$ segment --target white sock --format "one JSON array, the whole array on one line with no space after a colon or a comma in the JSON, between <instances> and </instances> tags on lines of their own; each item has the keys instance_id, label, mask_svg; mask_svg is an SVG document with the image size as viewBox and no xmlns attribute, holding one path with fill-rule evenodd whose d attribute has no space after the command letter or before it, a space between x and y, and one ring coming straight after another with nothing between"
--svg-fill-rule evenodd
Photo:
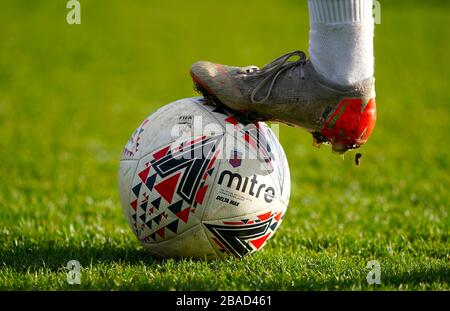
<instances>
[{"instance_id":1,"label":"white sock","mask_svg":"<svg viewBox=\"0 0 450 311\"><path fill-rule=\"evenodd\" d=\"M309 52L311 61L316 71L327 79L340 85L350 85L373 76L374 70L373 40L374 32L374 22L372 14L373 0L308 0L308 4L310 19L310 31Z\"/></svg>"}]
</instances>

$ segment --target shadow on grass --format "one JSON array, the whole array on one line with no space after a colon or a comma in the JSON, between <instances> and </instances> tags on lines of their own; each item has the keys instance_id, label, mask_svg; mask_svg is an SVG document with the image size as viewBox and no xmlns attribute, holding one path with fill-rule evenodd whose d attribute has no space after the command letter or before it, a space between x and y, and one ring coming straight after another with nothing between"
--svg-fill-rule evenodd
<instances>
[{"instance_id":1,"label":"shadow on grass","mask_svg":"<svg viewBox=\"0 0 450 311\"><path fill-rule=\"evenodd\" d=\"M33 243L27 244L26 241L22 244L11 248L0 250L0 263L3 267L10 268L18 272L33 271L44 268L56 271L66 266L68 260L77 260L85 267L90 265L107 264L118 263L116 264L135 265L141 263L148 265L152 265L165 262L161 259L153 256L144 249L134 245L128 246L118 246L112 243L106 243L102 245L70 245L62 246L55 243L46 242L46 244L40 245Z\"/></svg>"},{"instance_id":2,"label":"shadow on grass","mask_svg":"<svg viewBox=\"0 0 450 311\"><path fill-rule=\"evenodd\" d=\"M363 289L363 290L408 289L421 290L419 289L430 290L433 283L440 284L450 284L450 269L447 267L421 267L412 271L396 272L386 272L381 275L381 285L369 285L366 280L366 276L365 272L358 277L349 278L344 280L337 280L331 277L324 280L319 280L303 279L295 282L294 286L287 288L278 282L269 282L265 284L265 288L270 289L277 290L277 288L284 288L288 290L349 290L353 289L358 290Z\"/></svg>"},{"instance_id":3,"label":"shadow on grass","mask_svg":"<svg viewBox=\"0 0 450 311\"><path fill-rule=\"evenodd\" d=\"M400 272L386 273L382 276L381 280L382 284L387 285L391 285L397 287L407 284L410 285L414 284L418 285L421 283L430 285L431 283L450 284L450 270L448 266L446 267L426 267L420 268L412 271L404 272Z\"/></svg>"},{"instance_id":4,"label":"shadow on grass","mask_svg":"<svg viewBox=\"0 0 450 311\"><path fill-rule=\"evenodd\" d=\"M31 272L47 269L53 272L62 271L69 260L78 260L84 268L93 265L110 265L115 264L132 266L144 264L157 269L163 268L167 260L154 257L136 244L126 245L118 245L113 242L100 245L70 245L62 246L56 242L48 241L44 244L23 241L18 245L0 250L0 268L11 269L18 273ZM318 275L316 270L304 271L308 277L301 277L293 283L284 281L277 275L270 275L266 276L264 283L255 284L255 278L243 278L239 287L243 289L254 290L337 290L364 289L392 289L399 288L403 283L403 289L429 289L432 283L450 284L450 270L447 266L418 266L412 267L407 271L386 271L381 274L381 286L369 286L366 281L366 271L361 271L361 274L338 280L331 275L325 278L315 279ZM174 279L163 276L154 280L150 283L129 285L130 289L155 290L167 289L171 288L193 290L213 290L217 285L199 277ZM91 288L87 283L87 288ZM214 262L210 263L214 266Z\"/></svg>"}]
</instances>

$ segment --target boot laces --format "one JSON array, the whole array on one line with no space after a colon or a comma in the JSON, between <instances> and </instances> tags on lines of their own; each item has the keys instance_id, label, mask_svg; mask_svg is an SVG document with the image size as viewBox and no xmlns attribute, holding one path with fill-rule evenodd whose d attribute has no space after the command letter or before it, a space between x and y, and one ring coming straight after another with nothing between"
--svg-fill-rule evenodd
<instances>
[{"instance_id":1,"label":"boot laces","mask_svg":"<svg viewBox=\"0 0 450 311\"><path fill-rule=\"evenodd\" d=\"M272 92L274 86L280 74L291 68L295 67L300 66L301 79L304 79L304 72L303 67L306 63L306 56L304 52L300 51L294 51L279 57L269 64L265 66L260 70L256 70L248 73L254 76L260 76L264 77L262 81L255 87L251 94L251 102L256 104L265 102L270 96ZM265 85L270 82L269 87L265 95L262 99L256 99L256 97ZM300 59L293 61L289 61L293 56L298 56Z\"/></svg>"}]
</instances>

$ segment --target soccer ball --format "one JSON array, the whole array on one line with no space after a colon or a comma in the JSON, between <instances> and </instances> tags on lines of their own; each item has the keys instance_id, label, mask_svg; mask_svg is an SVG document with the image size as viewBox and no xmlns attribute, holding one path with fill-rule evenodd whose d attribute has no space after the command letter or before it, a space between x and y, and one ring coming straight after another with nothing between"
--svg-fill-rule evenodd
<instances>
[{"instance_id":1,"label":"soccer ball","mask_svg":"<svg viewBox=\"0 0 450 311\"><path fill-rule=\"evenodd\" d=\"M188 98L171 103L161 108L144 120L129 140L121 157L119 173L119 188L124 215L141 244L153 254L162 257L180 257L213 258L232 255L242 257L261 249L279 226L285 214L290 194L290 178L288 164L283 150L273 132L265 123L259 122L244 125L230 112L218 106L211 105L204 98Z\"/></svg>"}]
</instances>

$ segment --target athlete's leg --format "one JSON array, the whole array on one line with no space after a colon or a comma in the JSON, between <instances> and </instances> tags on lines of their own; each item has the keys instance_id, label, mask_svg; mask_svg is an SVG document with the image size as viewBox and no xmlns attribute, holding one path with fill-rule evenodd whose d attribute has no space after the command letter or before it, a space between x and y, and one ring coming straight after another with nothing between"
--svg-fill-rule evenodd
<instances>
[{"instance_id":1,"label":"athlete's leg","mask_svg":"<svg viewBox=\"0 0 450 311\"><path fill-rule=\"evenodd\" d=\"M310 0L309 6L311 21L311 45L310 50L312 62L308 60L303 52L297 51L283 55L262 69L253 66L245 67L235 67L207 62L197 62L191 66L191 75L198 89L206 96L239 112L243 112L262 120L273 120L302 127L312 132L316 141L332 143L334 151L343 152L348 149L355 148L365 143L370 135L375 124L376 116L373 70L373 20L371 14L371 0Z\"/></svg>"},{"instance_id":2,"label":"athlete's leg","mask_svg":"<svg viewBox=\"0 0 450 311\"><path fill-rule=\"evenodd\" d=\"M374 66L373 38L374 34L374 21L372 15L373 0L309 0L308 4L310 19L310 30L309 53L310 58L317 72L322 75L328 80L341 85L350 85L373 76Z\"/></svg>"}]
</instances>

